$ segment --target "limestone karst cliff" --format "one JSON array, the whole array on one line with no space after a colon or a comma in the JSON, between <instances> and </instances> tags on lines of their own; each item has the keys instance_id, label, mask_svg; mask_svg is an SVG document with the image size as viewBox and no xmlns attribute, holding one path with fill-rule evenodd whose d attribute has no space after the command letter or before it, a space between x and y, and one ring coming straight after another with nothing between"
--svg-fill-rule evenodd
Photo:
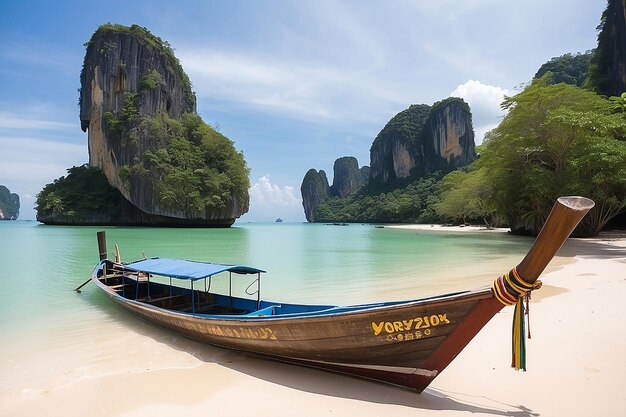
<instances>
[{"instance_id":1,"label":"limestone karst cliff","mask_svg":"<svg viewBox=\"0 0 626 417\"><path fill-rule=\"evenodd\" d=\"M437 103L431 107L423 104L413 105L393 117L376 137L370 149L370 162L371 172L369 182L371 187L378 187L398 182L404 179L421 177L427 173L440 170L449 171L467 165L473 161L476 156L471 114L469 107L461 98L450 98Z\"/></svg>"},{"instance_id":2,"label":"limestone karst cliff","mask_svg":"<svg viewBox=\"0 0 626 417\"><path fill-rule=\"evenodd\" d=\"M326 210L323 215L316 212L323 202L334 197L340 198L365 199L396 189L401 189L430 174L438 176L469 164L476 158L471 112L468 105L460 98L449 98L436 103L432 107L424 104L413 105L393 117L380 132L374 140L370 149L370 165L359 169L357 160L352 157L339 158L335 163L333 185L329 187L324 171L308 170L301 187L304 210L308 221L350 221L357 218L361 221L378 221L382 219L403 218L398 207L398 213L374 213L374 217L368 217L363 213L341 213L341 219L332 217L334 212ZM422 190L432 187L432 182L427 181L416 187ZM417 217L417 214L405 209L407 216ZM354 192L366 185L358 194ZM424 205L417 202L414 206ZM396 209L386 207L392 211Z\"/></svg>"},{"instance_id":3,"label":"limestone karst cliff","mask_svg":"<svg viewBox=\"0 0 626 417\"><path fill-rule=\"evenodd\" d=\"M617 96L626 91L626 0L609 0L606 9L603 13L600 26L601 30L598 34L598 46L591 60L590 71L590 85L601 94L609 96Z\"/></svg>"},{"instance_id":4,"label":"limestone karst cliff","mask_svg":"<svg viewBox=\"0 0 626 417\"><path fill-rule=\"evenodd\" d=\"M18 194L9 192L11 191L8 188L0 184L0 220L16 220L19 216L20 202Z\"/></svg>"},{"instance_id":5,"label":"limestone karst cliff","mask_svg":"<svg viewBox=\"0 0 626 417\"><path fill-rule=\"evenodd\" d=\"M364 184L368 178L368 167L359 168L357 159L354 157L343 157L337 159L334 164L333 175L333 183L331 187L331 192L342 198L344 198L351 194Z\"/></svg>"},{"instance_id":6,"label":"limestone karst cliff","mask_svg":"<svg viewBox=\"0 0 626 417\"><path fill-rule=\"evenodd\" d=\"M622 93L626 91L626 0L611 0L608 5L605 25L607 26L607 36L609 45L607 58L609 62L608 75L610 82L610 89L607 91L608 95L618 96Z\"/></svg>"},{"instance_id":7,"label":"limestone karst cliff","mask_svg":"<svg viewBox=\"0 0 626 417\"><path fill-rule=\"evenodd\" d=\"M336 196L343 198L347 197L353 193L366 183L369 176L369 166L359 168L357 159L353 157L341 157L335 161L333 169L333 183L330 187L328 181L325 171L321 170L310 169L306 174L301 185L301 192L305 214L307 221L315 221L315 211L321 202L331 197Z\"/></svg>"},{"instance_id":8,"label":"limestone karst cliff","mask_svg":"<svg viewBox=\"0 0 626 417\"><path fill-rule=\"evenodd\" d=\"M249 172L242 154L234 148L233 142L202 121L196 113L196 100L189 80L168 43L141 27L106 24L99 27L87 44L87 48L80 79L81 83L79 104L81 128L88 132L89 164L102 170L108 182L138 211L127 218L134 223L139 219L146 224L228 226L249 209Z\"/></svg>"},{"instance_id":9,"label":"limestone karst cliff","mask_svg":"<svg viewBox=\"0 0 626 417\"><path fill-rule=\"evenodd\" d=\"M306 220L310 222L315 221L315 211L321 202L330 197L331 195L330 189L325 171L321 170L310 169L306 174L301 185L301 192Z\"/></svg>"}]
</instances>

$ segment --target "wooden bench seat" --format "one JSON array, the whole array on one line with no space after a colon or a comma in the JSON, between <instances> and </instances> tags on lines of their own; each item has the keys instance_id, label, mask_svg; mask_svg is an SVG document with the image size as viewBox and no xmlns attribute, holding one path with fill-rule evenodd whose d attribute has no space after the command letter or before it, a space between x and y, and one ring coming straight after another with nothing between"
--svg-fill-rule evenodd
<instances>
[{"instance_id":1,"label":"wooden bench seat","mask_svg":"<svg viewBox=\"0 0 626 417\"><path fill-rule=\"evenodd\" d=\"M127 283L125 284L120 284L109 286L107 287L114 290L117 290L126 286L134 286L134 284Z\"/></svg>"},{"instance_id":2,"label":"wooden bench seat","mask_svg":"<svg viewBox=\"0 0 626 417\"><path fill-rule=\"evenodd\" d=\"M184 298L189 296L186 294L178 294L176 295L170 295L154 298L145 297L137 300L137 301L141 301L153 304L154 303L156 303L169 300L174 300Z\"/></svg>"}]
</instances>

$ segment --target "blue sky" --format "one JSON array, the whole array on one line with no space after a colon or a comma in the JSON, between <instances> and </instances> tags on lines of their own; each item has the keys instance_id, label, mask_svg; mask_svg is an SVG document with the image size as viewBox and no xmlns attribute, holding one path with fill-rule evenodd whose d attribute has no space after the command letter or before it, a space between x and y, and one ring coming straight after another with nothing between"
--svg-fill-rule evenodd
<instances>
[{"instance_id":1,"label":"blue sky","mask_svg":"<svg viewBox=\"0 0 626 417\"><path fill-rule=\"evenodd\" d=\"M596 46L596 29L606 0L496 0L282 1L124 1L112 0L105 2L65 1L4 1L0 7L0 183L21 196L20 219L35 219L34 200L44 185L65 174L67 168L88 162L87 135L80 130L78 104L79 77L85 50L83 45L101 23L140 24L171 44L191 80L198 99L198 111L205 121L216 126L243 151L251 171L251 209L240 221L271 221L280 216L287 221L304 221L299 187L308 168L325 169L331 182L334 159L352 154L363 165L369 165L369 148L375 136L396 113L415 103L429 104L452 95L464 97L472 109L477 143L502 117L499 106L504 94L514 94L521 84L528 82L542 63L557 55L586 51Z\"/></svg>"}]
</instances>

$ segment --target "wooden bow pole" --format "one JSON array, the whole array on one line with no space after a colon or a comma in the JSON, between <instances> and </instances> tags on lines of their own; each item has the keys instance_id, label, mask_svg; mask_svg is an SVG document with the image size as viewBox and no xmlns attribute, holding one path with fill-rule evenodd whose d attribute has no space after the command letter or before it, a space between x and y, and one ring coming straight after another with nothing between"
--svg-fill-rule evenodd
<instances>
[{"instance_id":1,"label":"wooden bow pole","mask_svg":"<svg viewBox=\"0 0 626 417\"><path fill-rule=\"evenodd\" d=\"M595 204L592 200L582 197L560 197L553 207L543 227L529 251L516 268L522 279L529 283L534 283L585 215ZM481 300L444 341L422 366L423 368L436 371L440 373L462 350L487 323L492 317L505 306L493 296L486 299ZM423 385L419 392L426 387L433 379L424 377Z\"/></svg>"},{"instance_id":2,"label":"wooden bow pole","mask_svg":"<svg viewBox=\"0 0 626 417\"><path fill-rule=\"evenodd\" d=\"M526 282L534 283L585 215L595 204L592 200L582 197L560 197L553 207L549 216L531 248L527 254L517 267L517 271Z\"/></svg>"}]
</instances>

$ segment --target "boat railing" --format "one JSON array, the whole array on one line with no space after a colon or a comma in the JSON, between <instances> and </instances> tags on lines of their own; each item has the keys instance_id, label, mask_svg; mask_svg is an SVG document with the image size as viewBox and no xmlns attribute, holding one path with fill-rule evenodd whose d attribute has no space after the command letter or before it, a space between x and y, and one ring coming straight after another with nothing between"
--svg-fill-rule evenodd
<instances>
[{"instance_id":1,"label":"boat railing","mask_svg":"<svg viewBox=\"0 0 626 417\"><path fill-rule=\"evenodd\" d=\"M245 292L246 294L251 296L259 293L259 286L260 280L258 277L253 281L246 287ZM251 290L251 287L256 283L257 285L257 289L255 290Z\"/></svg>"}]
</instances>

